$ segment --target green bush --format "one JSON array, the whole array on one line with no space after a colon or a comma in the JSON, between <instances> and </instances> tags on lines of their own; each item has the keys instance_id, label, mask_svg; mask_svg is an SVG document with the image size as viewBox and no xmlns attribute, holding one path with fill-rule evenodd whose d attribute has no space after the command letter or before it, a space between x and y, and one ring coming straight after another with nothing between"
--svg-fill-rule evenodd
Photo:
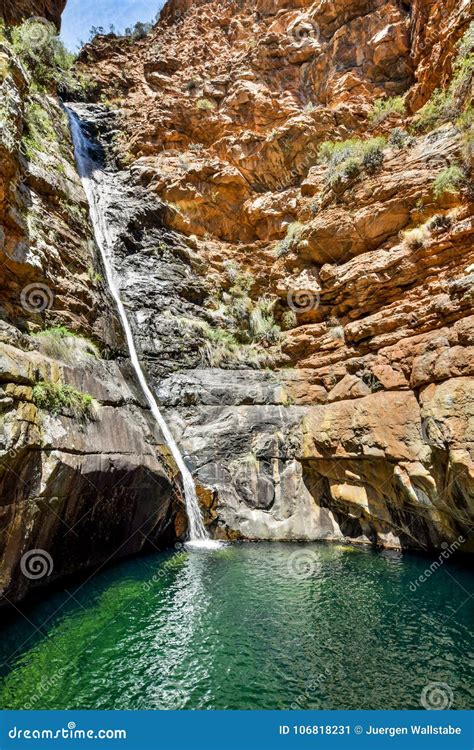
<instances>
[{"instance_id":1,"label":"green bush","mask_svg":"<svg viewBox=\"0 0 474 750\"><path fill-rule=\"evenodd\" d=\"M197 100L196 104L197 108L203 110L207 111L211 111L215 109L216 105L210 100L205 98L200 98L202 99Z\"/></svg>"},{"instance_id":2,"label":"green bush","mask_svg":"<svg viewBox=\"0 0 474 750\"><path fill-rule=\"evenodd\" d=\"M400 128L394 128L391 132L389 138L389 145L393 146L399 149L412 146L414 144L415 140L409 133L404 130Z\"/></svg>"},{"instance_id":3,"label":"green bush","mask_svg":"<svg viewBox=\"0 0 474 750\"><path fill-rule=\"evenodd\" d=\"M50 91L59 92L65 96L74 97L82 97L87 95L92 87L92 80L86 75L73 69L77 56L68 51L58 36L54 24L32 18L13 28L11 32L11 45L13 50L32 77L31 90L39 92Z\"/></svg>"},{"instance_id":4,"label":"green bush","mask_svg":"<svg viewBox=\"0 0 474 750\"><path fill-rule=\"evenodd\" d=\"M472 164L474 157L474 106L469 106L456 121L456 127L461 131L462 137L462 146L461 150L463 162L468 170L471 170Z\"/></svg>"},{"instance_id":5,"label":"green bush","mask_svg":"<svg viewBox=\"0 0 474 750\"><path fill-rule=\"evenodd\" d=\"M51 143L55 143L59 140L48 110L37 101L29 101L26 107L25 112L26 133L23 137L23 149L25 154L29 159L33 158L35 153L45 151L46 144Z\"/></svg>"},{"instance_id":6,"label":"green bush","mask_svg":"<svg viewBox=\"0 0 474 750\"><path fill-rule=\"evenodd\" d=\"M262 343L273 344L279 341L281 333L281 328L275 323L274 313L275 301L267 297L262 297L254 305L249 316L249 331L252 341Z\"/></svg>"},{"instance_id":7,"label":"green bush","mask_svg":"<svg viewBox=\"0 0 474 750\"><path fill-rule=\"evenodd\" d=\"M287 310L282 314L281 321L281 326L282 330L287 331L296 328L298 324L297 314L292 310Z\"/></svg>"},{"instance_id":8,"label":"green bush","mask_svg":"<svg viewBox=\"0 0 474 750\"><path fill-rule=\"evenodd\" d=\"M457 119L455 124L458 129L462 131L472 130L474 123L474 106L470 105Z\"/></svg>"},{"instance_id":9,"label":"green bush","mask_svg":"<svg viewBox=\"0 0 474 750\"><path fill-rule=\"evenodd\" d=\"M384 158L383 150L386 144L385 139L379 138L375 138L369 140L363 144L361 148L362 160L362 164L366 171L371 174L373 173L382 166Z\"/></svg>"},{"instance_id":10,"label":"green bush","mask_svg":"<svg viewBox=\"0 0 474 750\"><path fill-rule=\"evenodd\" d=\"M218 323L215 327L207 323L200 326L207 342L204 348L204 361L211 366L238 364L259 367L271 361L272 356L268 349L277 344L281 335L281 330L275 320L274 313L276 300L266 296L254 300L249 296L255 281L254 277L241 269L237 263L229 261L224 266L230 287L219 295L216 301L216 316Z\"/></svg>"},{"instance_id":11,"label":"green bush","mask_svg":"<svg viewBox=\"0 0 474 750\"><path fill-rule=\"evenodd\" d=\"M342 180L352 179L358 176L364 170L372 174L383 164L384 154L384 149L387 143L385 137L377 137L366 140L351 139L340 142L327 141L321 144L319 151L319 158L320 162L327 165L327 170L325 178L327 184L333 186Z\"/></svg>"},{"instance_id":12,"label":"green bush","mask_svg":"<svg viewBox=\"0 0 474 750\"><path fill-rule=\"evenodd\" d=\"M415 129L426 132L445 122L452 121L462 116L464 106L470 109L472 100L472 79L474 72L474 23L473 21L458 44L457 56L453 66L453 76L448 89L436 89L429 101L418 112L414 125Z\"/></svg>"},{"instance_id":13,"label":"green bush","mask_svg":"<svg viewBox=\"0 0 474 750\"><path fill-rule=\"evenodd\" d=\"M417 118L414 124L415 129L425 132L433 129L442 122L450 119L455 114L454 105L448 91L437 89L432 95L429 101L422 107L418 113Z\"/></svg>"},{"instance_id":14,"label":"green bush","mask_svg":"<svg viewBox=\"0 0 474 750\"><path fill-rule=\"evenodd\" d=\"M72 416L79 419L91 418L94 401L91 395L79 391L71 386L56 382L44 381L40 381L33 387L33 402L37 407L54 415L65 414Z\"/></svg>"},{"instance_id":15,"label":"green bush","mask_svg":"<svg viewBox=\"0 0 474 750\"><path fill-rule=\"evenodd\" d=\"M65 326L61 325L46 329L37 333L36 336L49 336L62 338L69 337L74 337L77 335Z\"/></svg>"},{"instance_id":16,"label":"green bush","mask_svg":"<svg viewBox=\"0 0 474 750\"><path fill-rule=\"evenodd\" d=\"M36 333L35 338L41 343L41 351L48 356L71 364L76 363L81 353L90 357L99 358L99 353L96 346L86 338L78 335L71 331L66 326L57 326Z\"/></svg>"},{"instance_id":17,"label":"green bush","mask_svg":"<svg viewBox=\"0 0 474 750\"><path fill-rule=\"evenodd\" d=\"M447 230L451 227L453 222L453 218L448 214L437 214L431 217L427 223L427 227L430 231L434 231L434 232Z\"/></svg>"},{"instance_id":18,"label":"green bush","mask_svg":"<svg viewBox=\"0 0 474 750\"><path fill-rule=\"evenodd\" d=\"M368 119L375 125L379 124L388 117L393 114L405 115L405 104L403 96L398 96L385 99L383 98L376 100Z\"/></svg>"},{"instance_id":19,"label":"green bush","mask_svg":"<svg viewBox=\"0 0 474 750\"><path fill-rule=\"evenodd\" d=\"M296 245L303 226L300 222L293 222L288 225L286 235L284 239L277 243L274 252L277 258L281 257L288 253Z\"/></svg>"},{"instance_id":20,"label":"green bush","mask_svg":"<svg viewBox=\"0 0 474 750\"><path fill-rule=\"evenodd\" d=\"M460 188L464 179L464 174L461 168L456 165L451 165L451 166L443 170L438 174L433 183L433 193L435 200L437 200L446 194L458 195L460 192Z\"/></svg>"}]
</instances>

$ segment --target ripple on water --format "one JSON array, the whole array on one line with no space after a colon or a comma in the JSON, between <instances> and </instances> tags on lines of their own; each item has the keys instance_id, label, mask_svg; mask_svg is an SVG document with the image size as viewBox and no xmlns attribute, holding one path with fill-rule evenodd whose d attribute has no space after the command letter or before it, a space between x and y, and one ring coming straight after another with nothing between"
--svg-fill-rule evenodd
<instances>
[{"instance_id":1,"label":"ripple on water","mask_svg":"<svg viewBox=\"0 0 474 750\"><path fill-rule=\"evenodd\" d=\"M4 708L19 708L30 703L33 694L36 708L168 709L179 708L247 709L256 708L418 708L421 689L432 680L446 682L453 688L456 708L473 708L474 693L468 667L473 648L471 629L472 605L466 592L472 592L473 574L457 566L441 569L414 592L409 586L427 567L426 559L395 553L378 553L341 545L256 544L223 544L207 549L194 547L129 561L93 578L75 593L78 604L65 593L52 595L27 615L37 627L44 623L42 635L20 618L3 628L0 644L0 661L9 660L0 680L0 705Z\"/></svg>"}]
</instances>

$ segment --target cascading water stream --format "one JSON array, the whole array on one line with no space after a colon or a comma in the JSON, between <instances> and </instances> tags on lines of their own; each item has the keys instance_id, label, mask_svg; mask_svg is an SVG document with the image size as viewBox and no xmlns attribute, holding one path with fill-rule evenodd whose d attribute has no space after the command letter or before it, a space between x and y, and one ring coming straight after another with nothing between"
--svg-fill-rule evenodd
<instances>
[{"instance_id":1,"label":"cascading water stream","mask_svg":"<svg viewBox=\"0 0 474 750\"><path fill-rule=\"evenodd\" d=\"M131 329L119 291L115 283L111 255L114 242L105 215L104 197L106 193L100 179L104 174L100 167L90 156L91 144L82 130L79 118L70 108L66 108L69 120L77 167L89 203L90 215L97 245L100 251L105 271L108 287L115 301L125 334L131 361L141 387L153 415L158 424L182 477L189 528L189 543L194 546L207 547L219 546L219 543L210 540L203 523L193 479L185 463L178 447L159 409L155 399L149 387L139 360Z\"/></svg>"}]
</instances>

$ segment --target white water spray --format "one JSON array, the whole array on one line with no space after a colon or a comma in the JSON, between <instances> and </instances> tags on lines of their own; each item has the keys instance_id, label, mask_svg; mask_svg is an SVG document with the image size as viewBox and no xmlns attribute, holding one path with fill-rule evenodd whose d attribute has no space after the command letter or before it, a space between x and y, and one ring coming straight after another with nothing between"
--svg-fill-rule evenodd
<instances>
[{"instance_id":1,"label":"white water spray","mask_svg":"<svg viewBox=\"0 0 474 750\"><path fill-rule=\"evenodd\" d=\"M158 407L155 399L148 385L138 356L129 322L115 282L111 257L114 241L105 217L105 208L104 201L107 191L101 182L104 172L91 158L89 153L91 146L81 127L80 122L76 114L67 108L77 166L89 204L91 220L97 244L101 254L109 289L115 301L125 334L131 361L143 392L151 410L153 416L158 424L182 477L189 528L189 542L190 546L207 547L221 546L216 542L210 540L203 523L193 479L185 464L179 449Z\"/></svg>"}]
</instances>

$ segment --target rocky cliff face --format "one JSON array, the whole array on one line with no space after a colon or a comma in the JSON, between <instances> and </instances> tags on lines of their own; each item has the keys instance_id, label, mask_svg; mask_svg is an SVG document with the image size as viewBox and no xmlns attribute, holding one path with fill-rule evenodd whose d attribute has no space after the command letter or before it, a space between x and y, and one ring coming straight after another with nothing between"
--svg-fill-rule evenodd
<instances>
[{"instance_id":1,"label":"rocky cliff face","mask_svg":"<svg viewBox=\"0 0 474 750\"><path fill-rule=\"evenodd\" d=\"M66 5L66 0L1 0L0 5L0 17L7 25L17 24L32 17L44 19L55 24L59 29L61 21L61 15Z\"/></svg>"},{"instance_id":2,"label":"rocky cliff face","mask_svg":"<svg viewBox=\"0 0 474 750\"><path fill-rule=\"evenodd\" d=\"M13 45L5 33L0 44L1 131L0 136L0 516L0 604L21 599L31 587L77 571L102 565L115 557L170 544L183 529L179 477L133 375L120 325L106 287L88 216L88 205L75 165L67 118L48 77L48 88L39 83L21 60L22 39L16 36ZM29 37L34 27L27 26L27 40L45 44L51 35Z\"/></svg>"},{"instance_id":3,"label":"rocky cliff face","mask_svg":"<svg viewBox=\"0 0 474 750\"><path fill-rule=\"evenodd\" d=\"M117 118L108 136L119 159L121 185L115 219L123 227L115 258L143 357L185 455L193 468L216 535L252 538L348 538L390 546L429 549L469 534L473 513L472 412L473 329L472 78L472 9L469 2L394 2L363 0L189 2L173 0L166 5L159 25L141 41L100 36L82 52L79 66L96 80L98 98Z\"/></svg>"},{"instance_id":4,"label":"rocky cliff face","mask_svg":"<svg viewBox=\"0 0 474 750\"><path fill-rule=\"evenodd\" d=\"M142 40L100 36L83 51L77 69L92 80L95 102L80 111L104 148L110 191L107 219L115 238L114 261L139 350L167 418L194 474L208 524L216 537L262 539L349 539L378 545L430 550L469 537L473 518L473 384L472 9L466 0L391 2L379 0L211 1L172 0L165 6L160 23ZM49 78L40 85L22 61L21 37L2 34L0 49L0 259L2 263L0 345L0 585L6 601L22 598L33 585L107 562L111 557L169 543L186 531L178 476L133 377L122 333L104 279L87 214L87 203L75 168L66 117L55 92L70 90L70 83ZM11 22L30 12L56 21L62 4L17 4ZM26 46L47 44L51 33L30 36ZM30 65L43 62L39 48Z\"/></svg>"}]
</instances>

